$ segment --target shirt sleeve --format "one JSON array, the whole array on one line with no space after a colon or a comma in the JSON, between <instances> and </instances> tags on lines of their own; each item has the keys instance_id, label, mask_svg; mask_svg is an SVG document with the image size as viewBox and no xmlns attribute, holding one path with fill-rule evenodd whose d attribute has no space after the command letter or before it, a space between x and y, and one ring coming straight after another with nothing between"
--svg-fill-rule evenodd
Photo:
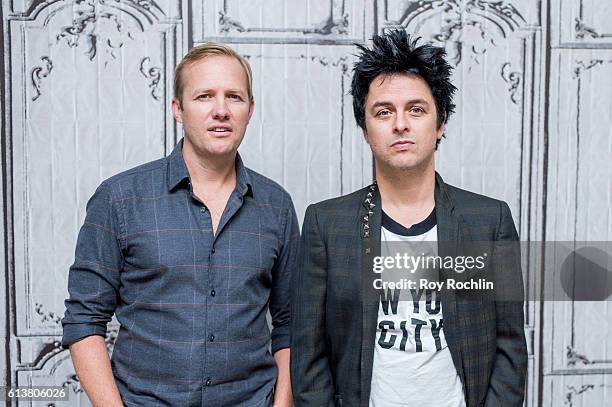
<instances>
[{"instance_id":1,"label":"shirt sleeve","mask_svg":"<svg viewBox=\"0 0 612 407\"><path fill-rule=\"evenodd\" d=\"M290 327L291 323L290 314L291 280L292 273L295 268L299 243L299 228L296 213L291 198L288 198L288 207L284 210L283 221L283 238L281 250L276 262L272 271L272 276L273 280L269 306L272 320L271 350L273 354L277 351L281 349L290 347Z\"/></svg>"},{"instance_id":2,"label":"shirt sleeve","mask_svg":"<svg viewBox=\"0 0 612 407\"><path fill-rule=\"evenodd\" d=\"M95 335L105 336L107 323L112 319L117 303L117 298L120 279L120 271L123 267L123 257L120 241L120 224L118 215L113 202L111 187L103 183L96 191L87 204L85 221L79 232L75 253L75 260L69 271L68 285L69 297L65 302L66 311L62 321L63 331L62 346L66 347L88 336Z\"/></svg>"}]
</instances>

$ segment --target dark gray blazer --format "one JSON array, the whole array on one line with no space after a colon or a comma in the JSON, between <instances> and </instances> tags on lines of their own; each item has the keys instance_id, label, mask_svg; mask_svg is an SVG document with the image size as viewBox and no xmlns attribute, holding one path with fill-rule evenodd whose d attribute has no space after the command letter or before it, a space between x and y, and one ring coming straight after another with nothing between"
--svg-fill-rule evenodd
<instances>
[{"instance_id":1,"label":"dark gray blazer","mask_svg":"<svg viewBox=\"0 0 612 407\"><path fill-rule=\"evenodd\" d=\"M293 277L291 351L291 377L296 407L368 407L379 301L379 294L373 287L372 258L380 253L381 205L378 190L372 187L309 206L304 219L297 273ZM527 363L527 355L524 331L522 276L520 270L520 253L517 249L518 236L507 203L446 185L436 173L435 201L438 232L438 255L443 256L459 253L464 242L512 242L510 246L491 247L490 268L495 276L495 293L489 299L481 292L443 290L441 300L444 313L444 332L453 361L463 385L467 406L522 406ZM457 278L456 273L441 269L440 279Z\"/></svg>"}]
</instances>

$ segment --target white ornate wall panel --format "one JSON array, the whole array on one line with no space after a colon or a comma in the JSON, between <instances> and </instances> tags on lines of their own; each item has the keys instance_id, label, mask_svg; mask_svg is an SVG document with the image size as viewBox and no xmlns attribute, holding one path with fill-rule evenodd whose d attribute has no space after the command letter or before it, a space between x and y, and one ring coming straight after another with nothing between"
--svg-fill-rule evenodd
<instances>
[{"instance_id":1,"label":"white ornate wall panel","mask_svg":"<svg viewBox=\"0 0 612 407\"><path fill-rule=\"evenodd\" d=\"M584 242L610 241L612 237L612 218L609 205L612 200L612 170L610 163L612 144L610 133L612 126L612 50L590 49L553 50L551 58L551 92L559 96L550 102L549 170L547 217L547 239L551 241ZM580 381L580 385L571 385L576 391L565 388L569 397L578 400L595 398L610 391L609 383L612 372L612 326L608 317L612 311L610 301L560 301L546 303L544 326L545 337L544 374L552 381ZM556 398L559 392L545 393L545 401ZM571 401L576 405L592 405L585 401L581 404Z\"/></svg>"},{"instance_id":2,"label":"white ornate wall panel","mask_svg":"<svg viewBox=\"0 0 612 407\"><path fill-rule=\"evenodd\" d=\"M71 391L71 405L89 405L72 370L68 353L59 348L67 271L73 257L76 234L83 219L86 201L101 180L128 167L165 155L181 136L181 129L174 122L169 111L174 65L189 46L212 40L229 43L250 60L254 75L255 112L240 150L247 165L281 183L292 194L300 220L308 203L353 191L372 180L372 158L354 121L349 90L355 46L389 27L401 27L447 49L455 74L457 112L450 121L436 158L438 169L448 182L508 201L523 240L609 240L612 236L611 196L612 114L612 3L598 0L202 0L8 0L2 2L3 43L2 143L3 255L6 277L0 286L8 301L8 325L1 322L3 378L8 385L62 385ZM609 401L612 364L608 302L564 302L527 304L526 317L530 363L527 406L601 406ZM543 280L538 257L523 258L528 292L533 297ZM113 325L106 339L110 350L117 328Z\"/></svg>"},{"instance_id":3,"label":"white ornate wall panel","mask_svg":"<svg viewBox=\"0 0 612 407\"><path fill-rule=\"evenodd\" d=\"M292 43L303 44L310 43L336 45L367 41L373 21L371 11L373 2L365 0L251 0L247 2L238 0L194 0L193 5L193 42L200 42L204 40L213 40L225 42L250 43Z\"/></svg>"},{"instance_id":4,"label":"white ornate wall panel","mask_svg":"<svg viewBox=\"0 0 612 407\"><path fill-rule=\"evenodd\" d=\"M442 141L436 165L448 181L474 191L487 194L509 202L514 216L523 231L529 230L521 218L529 194L521 188L531 177L524 177L523 170L531 171L530 155L533 142L538 139L537 110L531 109L541 94L540 67L542 63L540 22L532 2L490 2L470 0L462 1L400 1L386 0L378 2L379 28L402 27L432 43L446 47L449 59L456 67L453 80L459 90L456 99L456 114L452 116L446 132L447 138Z\"/></svg>"},{"instance_id":5,"label":"white ornate wall panel","mask_svg":"<svg viewBox=\"0 0 612 407\"><path fill-rule=\"evenodd\" d=\"M252 66L254 79L255 112L240 150L246 163L256 170L278 181L291 193L300 221L303 217L307 204L350 192L365 185L371 178L371 155L355 125L352 113L352 100L347 91L350 85L351 47L336 47L271 44L258 45L240 45L236 48L248 58Z\"/></svg>"},{"instance_id":6,"label":"white ornate wall panel","mask_svg":"<svg viewBox=\"0 0 612 407\"><path fill-rule=\"evenodd\" d=\"M9 255L8 293L11 299L11 368L15 374L13 384L60 385L68 380L72 370L67 351L61 351L57 340L61 334L60 319L64 310L63 300L67 295L67 270L73 260L77 232L84 218L86 202L101 181L122 170L159 157L176 143L176 129L166 106L171 92L172 70L183 47L180 21L170 2L162 7L154 1L73 1L3 2L7 115L5 162L10 176L7 185L10 208L7 219L12 237Z\"/></svg>"},{"instance_id":7,"label":"white ornate wall panel","mask_svg":"<svg viewBox=\"0 0 612 407\"><path fill-rule=\"evenodd\" d=\"M592 48L596 49L607 48L612 48L612 26L609 21L612 17L612 3L608 1L594 0L586 0L564 1L557 0L552 2L551 11L553 15L551 27L552 41L553 46L564 48Z\"/></svg>"}]
</instances>

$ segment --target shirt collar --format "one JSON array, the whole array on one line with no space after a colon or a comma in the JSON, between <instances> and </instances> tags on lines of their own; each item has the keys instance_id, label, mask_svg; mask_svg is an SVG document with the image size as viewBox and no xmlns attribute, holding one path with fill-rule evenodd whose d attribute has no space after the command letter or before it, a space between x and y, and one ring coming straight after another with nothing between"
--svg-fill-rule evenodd
<instances>
[{"instance_id":1,"label":"shirt collar","mask_svg":"<svg viewBox=\"0 0 612 407\"><path fill-rule=\"evenodd\" d=\"M183 139L181 139L167 158L167 180L168 190L171 191L180 185L189 181L189 174L182 155ZM252 196L252 182L250 174L244 165L240 156L237 152L235 163L236 173L236 189L238 193L243 196L249 195Z\"/></svg>"}]
</instances>

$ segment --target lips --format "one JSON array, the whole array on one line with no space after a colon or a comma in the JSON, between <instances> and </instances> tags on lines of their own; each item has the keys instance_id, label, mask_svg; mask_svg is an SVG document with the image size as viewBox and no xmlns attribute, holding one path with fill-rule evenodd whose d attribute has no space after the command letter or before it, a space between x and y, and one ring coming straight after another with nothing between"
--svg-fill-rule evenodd
<instances>
[{"instance_id":1,"label":"lips","mask_svg":"<svg viewBox=\"0 0 612 407\"><path fill-rule=\"evenodd\" d=\"M415 144L415 142L411 140L403 139L402 140L398 140L394 142L391 146L391 147L397 151L402 151L407 149L411 146Z\"/></svg>"},{"instance_id":2,"label":"lips","mask_svg":"<svg viewBox=\"0 0 612 407\"><path fill-rule=\"evenodd\" d=\"M226 135L232 132L233 130L231 126L227 125L215 125L208 128L207 127L207 131L218 135Z\"/></svg>"}]
</instances>

